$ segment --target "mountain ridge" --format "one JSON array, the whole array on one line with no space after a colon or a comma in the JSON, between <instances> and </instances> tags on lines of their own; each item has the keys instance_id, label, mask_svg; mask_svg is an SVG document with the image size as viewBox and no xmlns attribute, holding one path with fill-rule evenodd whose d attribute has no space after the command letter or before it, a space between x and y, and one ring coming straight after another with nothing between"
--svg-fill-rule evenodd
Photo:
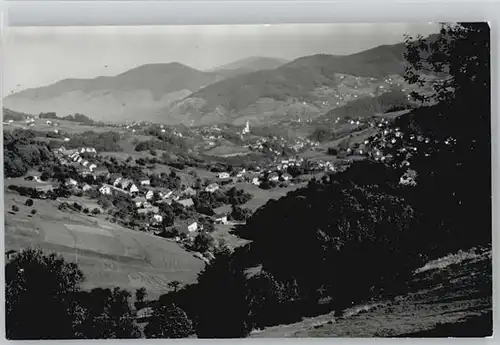
<instances>
[{"instance_id":1,"label":"mountain ridge","mask_svg":"<svg viewBox=\"0 0 500 345\"><path fill-rule=\"evenodd\" d=\"M404 42L393 45L385 45L348 55L317 54L298 58L283 64L284 60L264 57L251 57L220 66L218 71L201 71L177 62L144 64L114 76L102 76L86 79L71 78L65 79L45 87L28 89L6 97L3 105L13 110L28 113L55 111L60 116L77 113L82 113L95 120L120 121L141 118L165 123L202 124L221 122L239 122L239 116L274 122L275 113L285 118L290 112L316 116L337 105L343 105L350 96L363 96L363 92L369 92L367 85L378 83L385 77L391 75L401 75L404 71ZM358 78L363 80L364 86L356 86ZM349 76L349 85L343 79L345 75Z\"/></svg>"}]
</instances>

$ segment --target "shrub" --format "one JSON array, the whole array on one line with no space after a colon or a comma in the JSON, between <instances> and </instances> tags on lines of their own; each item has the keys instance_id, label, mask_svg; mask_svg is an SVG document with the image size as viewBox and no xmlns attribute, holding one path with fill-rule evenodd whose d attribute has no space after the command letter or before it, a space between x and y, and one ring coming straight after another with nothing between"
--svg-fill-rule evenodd
<instances>
[{"instance_id":1,"label":"shrub","mask_svg":"<svg viewBox=\"0 0 500 345\"><path fill-rule=\"evenodd\" d=\"M327 149L327 154L330 155L336 156L338 154L338 150L335 148L331 147Z\"/></svg>"},{"instance_id":2,"label":"shrub","mask_svg":"<svg viewBox=\"0 0 500 345\"><path fill-rule=\"evenodd\" d=\"M29 207L33 206L34 203L32 199L27 199L25 203L25 205Z\"/></svg>"},{"instance_id":3,"label":"shrub","mask_svg":"<svg viewBox=\"0 0 500 345\"><path fill-rule=\"evenodd\" d=\"M14 212L18 212L19 211L19 207L17 205L13 205L12 208L12 209Z\"/></svg>"},{"instance_id":4,"label":"shrub","mask_svg":"<svg viewBox=\"0 0 500 345\"><path fill-rule=\"evenodd\" d=\"M147 338L185 338L193 333L193 326L191 321L183 310L177 306L172 304L173 305L162 306L156 307L153 312L153 316L148 324L145 328L144 332Z\"/></svg>"},{"instance_id":5,"label":"shrub","mask_svg":"<svg viewBox=\"0 0 500 345\"><path fill-rule=\"evenodd\" d=\"M36 209L32 209L31 212L32 216L33 215L37 214L37 210Z\"/></svg>"}]
</instances>

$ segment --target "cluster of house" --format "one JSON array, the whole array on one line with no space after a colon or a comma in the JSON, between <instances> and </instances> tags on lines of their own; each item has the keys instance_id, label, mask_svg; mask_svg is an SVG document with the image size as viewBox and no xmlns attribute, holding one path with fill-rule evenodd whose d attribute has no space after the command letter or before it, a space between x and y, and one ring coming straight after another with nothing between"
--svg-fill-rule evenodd
<instances>
[{"instance_id":1,"label":"cluster of house","mask_svg":"<svg viewBox=\"0 0 500 345\"><path fill-rule=\"evenodd\" d=\"M196 196L196 192L193 188L189 187L182 190L171 190L167 188L150 188L151 183L149 178L140 180L136 183L131 179L124 178L118 174L113 174L108 177L107 182L98 189L100 193L106 195L122 195L131 197L134 204L139 214L147 215L151 220L150 225L157 225L162 223L163 217L159 212L158 204L165 203L170 205L174 202L186 208L194 206L194 202L192 197ZM189 234L201 229L197 222L193 221L186 225ZM218 183L212 183L204 189L208 192L214 192L219 189ZM213 219L217 222L222 222L227 221L227 215L225 220L217 218Z\"/></svg>"},{"instance_id":2,"label":"cluster of house","mask_svg":"<svg viewBox=\"0 0 500 345\"><path fill-rule=\"evenodd\" d=\"M99 169L98 165L94 162L92 162L92 158L94 158L97 156L97 152L95 148L84 147L77 149L68 150L61 146L55 153L61 165L66 165L75 164L79 165L82 174L93 174L106 173L108 168L102 167Z\"/></svg>"},{"instance_id":3,"label":"cluster of house","mask_svg":"<svg viewBox=\"0 0 500 345\"><path fill-rule=\"evenodd\" d=\"M296 153L300 152L306 149L315 147L319 146L319 142L314 141L307 138L298 138L291 141L284 138L274 136L270 138L259 138L254 142L245 146L252 151L262 152L266 149L272 153L277 156L281 156L282 152L269 146L264 144L271 143L276 144L281 147L289 149Z\"/></svg>"},{"instance_id":4,"label":"cluster of house","mask_svg":"<svg viewBox=\"0 0 500 345\"><path fill-rule=\"evenodd\" d=\"M450 137L441 142L419 134L409 133L405 133L399 128L383 128L388 124L387 120L386 122L379 124L380 132L373 139L370 143L370 156L377 161L389 161L395 157L391 153L385 154L386 150L392 148L397 148L396 153L400 167L405 167L409 170L401 177L400 183L407 185L415 185L415 172L410 169L411 163L411 157L421 149L426 157L430 156L428 148L432 145L442 144L449 146L456 144L456 139Z\"/></svg>"}]
</instances>

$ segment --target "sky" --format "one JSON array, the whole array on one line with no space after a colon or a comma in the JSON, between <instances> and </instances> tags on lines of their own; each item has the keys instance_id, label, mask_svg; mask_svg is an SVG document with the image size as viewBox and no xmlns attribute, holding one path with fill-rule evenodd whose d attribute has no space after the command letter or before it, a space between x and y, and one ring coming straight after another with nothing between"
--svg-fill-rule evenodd
<instances>
[{"instance_id":1,"label":"sky","mask_svg":"<svg viewBox=\"0 0 500 345\"><path fill-rule=\"evenodd\" d=\"M149 63L179 62L198 69L205 70L248 57L256 56L277 57L292 60L299 57L321 53L344 55L361 51L384 44L393 44L404 41L404 34L416 35L421 34L425 36L438 31L438 24L427 23L395 24L291 24L269 25L224 25L158 26L44 27L9 27L4 32L2 52L4 56L3 73L3 94L7 95L24 89L48 85L65 78L92 78L104 75L116 75L132 68Z\"/></svg>"}]
</instances>

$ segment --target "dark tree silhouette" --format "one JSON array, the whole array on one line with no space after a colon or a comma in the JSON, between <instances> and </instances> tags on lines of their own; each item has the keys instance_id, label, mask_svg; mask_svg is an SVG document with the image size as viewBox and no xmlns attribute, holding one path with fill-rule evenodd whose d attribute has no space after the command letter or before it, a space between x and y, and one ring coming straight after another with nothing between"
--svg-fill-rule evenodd
<instances>
[{"instance_id":1,"label":"dark tree silhouette","mask_svg":"<svg viewBox=\"0 0 500 345\"><path fill-rule=\"evenodd\" d=\"M215 259L210 265L206 266L205 270L199 274L198 282L194 296L197 307L196 308L197 319L196 326L196 333L199 338L239 338L247 336L251 329L250 325L247 319L250 311L249 306L246 300L246 290L245 286L246 278L241 265L234 264L235 257L232 257L230 252L226 249L219 252Z\"/></svg>"},{"instance_id":2,"label":"dark tree silhouette","mask_svg":"<svg viewBox=\"0 0 500 345\"><path fill-rule=\"evenodd\" d=\"M168 283L168 287L173 289L174 292L177 292L180 286L182 285L181 282L177 281L172 281Z\"/></svg>"},{"instance_id":3,"label":"dark tree silhouette","mask_svg":"<svg viewBox=\"0 0 500 345\"><path fill-rule=\"evenodd\" d=\"M83 282L84 278L82 273L74 263L66 263L62 257L55 254L45 255L40 250L31 249L20 252L5 266L6 298L6 323L7 339L14 339L36 340L45 339L69 339L75 337L73 327L78 318L77 307L75 303L75 294L80 291L79 285Z\"/></svg>"},{"instance_id":4,"label":"dark tree silhouette","mask_svg":"<svg viewBox=\"0 0 500 345\"><path fill-rule=\"evenodd\" d=\"M78 301L80 306L81 320L75 328L77 338L94 339L127 339L140 337L140 332L138 327L135 322L135 311L132 309L130 301L131 296L130 292L119 288L107 289L95 288L88 293L84 291L78 295Z\"/></svg>"},{"instance_id":5,"label":"dark tree silhouette","mask_svg":"<svg viewBox=\"0 0 500 345\"><path fill-rule=\"evenodd\" d=\"M430 246L435 256L454 250L480 244L491 244L491 134L490 130L491 116L490 89L490 30L487 23L460 23L449 25L444 25L439 36L426 40L421 37L414 41L407 39L408 52L405 56L409 62L406 79L411 83L429 86L435 91L429 94L413 93L415 99L431 105L414 111L409 116L398 119L394 125L416 131L437 143L429 150L420 150L411 160L411 165L418 173L417 186L412 193L413 202L422 214L421 229L427 229L433 240ZM442 80L429 82L429 75L441 75ZM428 234L422 234L420 240L424 242Z\"/></svg>"}]
</instances>

